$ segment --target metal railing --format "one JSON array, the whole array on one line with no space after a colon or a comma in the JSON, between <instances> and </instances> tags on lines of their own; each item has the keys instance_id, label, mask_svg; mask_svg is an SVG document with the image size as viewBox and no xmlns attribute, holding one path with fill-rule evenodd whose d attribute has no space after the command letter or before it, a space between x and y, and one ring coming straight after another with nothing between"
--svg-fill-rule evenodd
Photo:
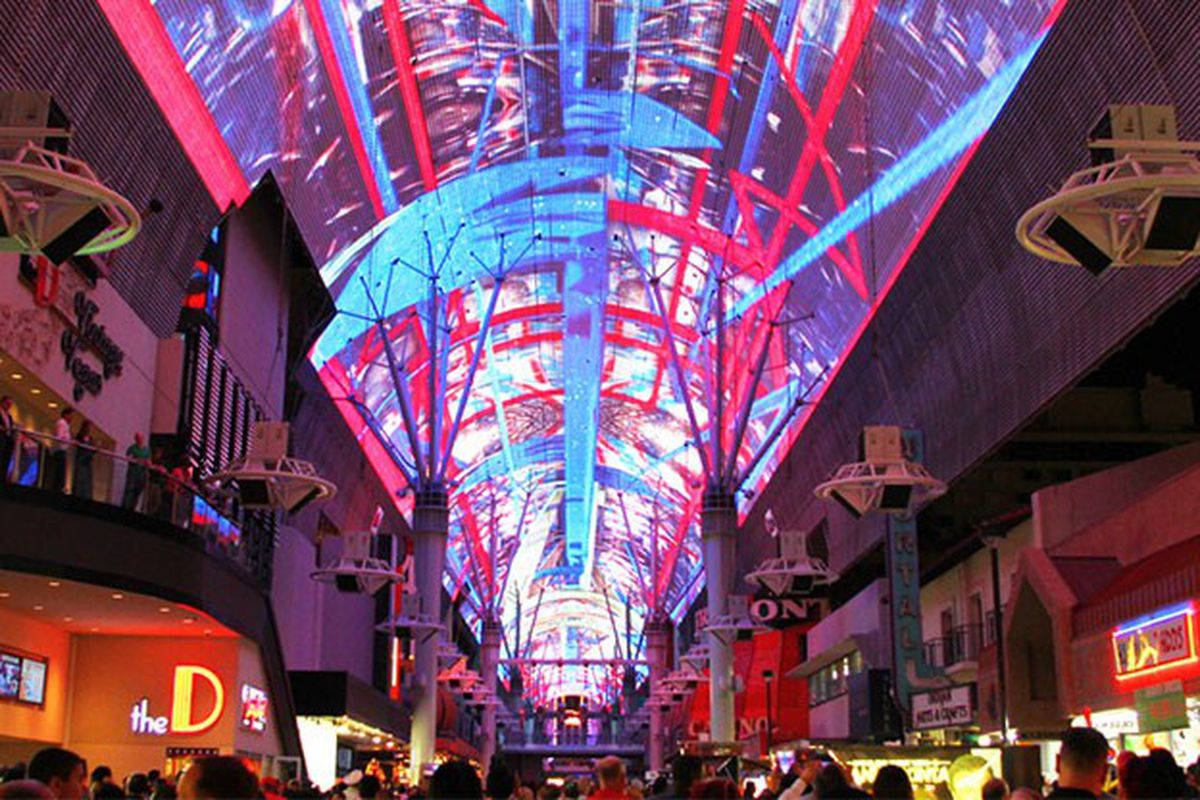
<instances>
[{"instance_id":1,"label":"metal railing","mask_svg":"<svg viewBox=\"0 0 1200 800\"><path fill-rule=\"evenodd\" d=\"M984 645L984 624L968 624L951 629L947 635L927 640L924 644L927 662L932 666L940 668L951 667L961 663L978 661L979 652Z\"/></svg>"},{"instance_id":2,"label":"metal railing","mask_svg":"<svg viewBox=\"0 0 1200 800\"><path fill-rule=\"evenodd\" d=\"M247 570L260 580L265 580L246 545L247 521L229 498L220 498L204 491L193 482L171 474L161 465L72 440L64 440L36 431L17 429L13 435L13 452L9 463L0 465L0 472L5 482L70 496L111 506L119 506L144 516L164 521L194 534L210 554L227 559Z\"/></svg>"}]
</instances>

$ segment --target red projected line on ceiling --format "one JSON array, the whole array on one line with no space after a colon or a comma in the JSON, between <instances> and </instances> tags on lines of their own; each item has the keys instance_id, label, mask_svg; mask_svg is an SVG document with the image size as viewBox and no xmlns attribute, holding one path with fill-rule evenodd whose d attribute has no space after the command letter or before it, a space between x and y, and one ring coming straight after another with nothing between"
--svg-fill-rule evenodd
<instances>
[{"instance_id":1,"label":"red projected line on ceiling","mask_svg":"<svg viewBox=\"0 0 1200 800\"><path fill-rule=\"evenodd\" d=\"M169 37L163 22L148 0L98 0L98 5L138 73L218 208L223 211L233 204L241 204L250 195L250 187Z\"/></svg>"},{"instance_id":2,"label":"red projected line on ceiling","mask_svg":"<svg viewBox=\"0 0 1200 800\"><path fill-rule=\"evenodd\" d=\"M397 5L397 0L384 0L383 12L389 43L396 68L401 96L425 189L429 191L437 187L437 179L427 125L416 79L411 48L406 28Z\"/></svg>"},{"instance_id":3,"label":"red projected line on ceiling","mask_svg":"<svg viewBox=\"0 0 1200 800\"><path fill-rule=\"evenodd\" d=\"M345 77L340 66L326 21L323 16L318 0L305 0L304 7L333 94L348 137L352 152L376 217L383 218L385 212L373 169L368 158L361 131L358 125L346 86Z\"/></svg>"}]
</instances>

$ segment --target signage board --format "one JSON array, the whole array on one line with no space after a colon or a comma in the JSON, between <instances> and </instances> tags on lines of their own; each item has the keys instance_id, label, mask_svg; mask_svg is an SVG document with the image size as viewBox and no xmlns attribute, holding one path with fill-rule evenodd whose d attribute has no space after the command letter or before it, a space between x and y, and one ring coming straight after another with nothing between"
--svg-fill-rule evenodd
<instances>
[{"instance_id":1,"label":"signage board","mask_svg":"<svg viewBox=\"0 0 1200 800\"><path fill-rule=\"evenodd\" d=\"M243 683L241 691L242 710L241 717L241 723L243 727L254 732L260 733L266 730L268 711L268 700L266 692L261 688Z\"/></svg>"},{"instance_id":2,"label":"signage board","mask_svg":"<svg viewBox=\"0 0 1200 800\"><path fill-rule=\"evenodd\" d=\"M778 628L783 628L801 622L818 620L821 615L821 603L803 595L793 594L776 595L770 592L760 592L754 596L748 606L749 617L756 622Z\"/></svg>"},{"instance_id":3,"label":"signage board","mask_svg":"<svg viewBox=\"0 0 1200 800\"><path fill-rule=\"evenodd\" d=\"M196 734L204 732L215 725L224 710L225 690L220 678L210 669L196 665L177 665L174 669L171 709L170 716L156 715L151 712L149 698L143 697L133 703L129 716L130 730L135 733L161 736L169 734ZM208 684L213 695L211 706L203 717L196 718L195 686L197 678Z\"/></svg>"},{"instance_id":4,"label":"signage board","mask_svg":"<svg viewBox=\"0 0 1200 800\"><path fill-rule=\"evenodd\" d=\"M923 730L970 725L976 717L975 684L963 684L925 692L911 694L912 726L914 730Z\"/></svg>"},{"instance_id":5,"label":"signage board","mask_svg":"<svg viewBox=\"0 0 1200 800\"><path fill-rule=\"evenodd\" d=\"M1153 613L1124 623L1111 633L1116 678L1119 681L1158 672L1186 664L1195 663L1198 659L1195 640L1194 606L1190 602L1163 608Z\"/></svg>"},{"instance_id":6,"label":"signage board","mask_svg":"<svg viewBox=\"0 0 1200 800\"><path fill-rule=\"evenodd\" d=\"M1160 685L1136 691L1134 697L1140 732L1146 733L1189 728L1189 723L1185 696L1181 680L1175 680Z\"/></svg>"}]
</instances>

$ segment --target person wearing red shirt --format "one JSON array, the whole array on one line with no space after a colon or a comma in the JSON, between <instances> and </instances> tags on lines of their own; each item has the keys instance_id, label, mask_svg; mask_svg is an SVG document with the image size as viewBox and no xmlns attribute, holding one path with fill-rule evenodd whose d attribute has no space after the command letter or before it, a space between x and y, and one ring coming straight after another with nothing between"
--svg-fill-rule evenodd
<instances>
[{"instance_id":1,"label":"person wearing red shirt","mask_svg":"<svg viewBox=\"0 0 1200 800\"><path fill-rule=\"evenodd\" d=\"M595 772L599 781L599 788L590 795L590 800L628 800L630 794L626 785L626 772L624 763L615 756L609 756L599 760L595 766Z\"/></svg>"}]
</instances>

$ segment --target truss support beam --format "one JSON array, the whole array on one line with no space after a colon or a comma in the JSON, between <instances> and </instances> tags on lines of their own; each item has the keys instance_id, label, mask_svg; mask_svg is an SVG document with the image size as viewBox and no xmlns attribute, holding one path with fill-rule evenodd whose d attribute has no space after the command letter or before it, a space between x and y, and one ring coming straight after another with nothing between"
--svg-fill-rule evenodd
<instances>
[{"instance_id":1,"label":"truss support beam","mask_svg":"<svg viewBox=\"0 0 1200 800\"><path fill-rule=\"evenodd\" d=\"M706 476L713 475L707 453L703 445L702 437L688 389L688 383L680 361L671 321L668 316L658 280L652 278L649 282L652 295L656 302L656 308L662 321L673 368L680 395L684 403L692 433L694 444L699 454L703 472Z\"/></svg>"}]
</instances>

